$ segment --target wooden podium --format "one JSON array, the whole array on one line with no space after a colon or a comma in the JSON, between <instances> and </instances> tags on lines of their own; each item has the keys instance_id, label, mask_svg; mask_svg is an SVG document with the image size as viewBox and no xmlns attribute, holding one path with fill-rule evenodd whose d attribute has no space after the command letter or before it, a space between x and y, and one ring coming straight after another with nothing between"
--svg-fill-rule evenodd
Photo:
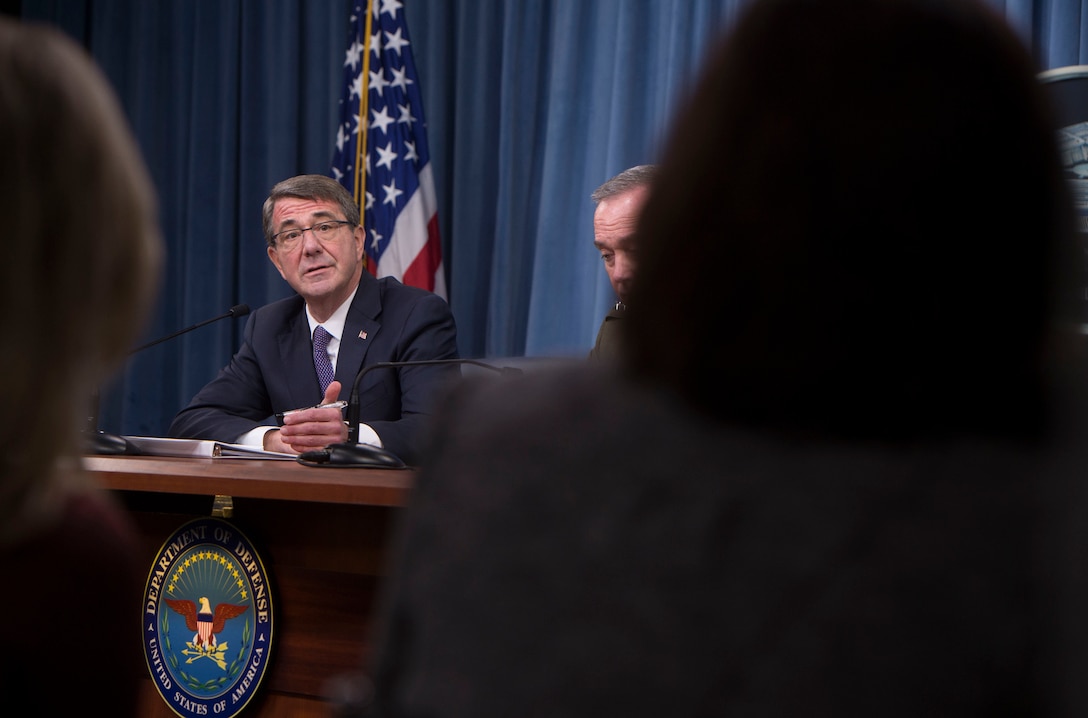
<instances>
[{"instance_id":1,"label":"wooden podium","mask_svg":"<svg viewBox=\"0 0 1088 718\"><path fill-rule=\"evenodd\" d=\"M371 612L396 508L404 505L414 476L413 470L307 467L292 461L121 456L85 456L85 467L129 509L141 532L149 571L166 538L190 519L210 516L217 505L231 513L225 517L247 536L261 556L272 584L275 616L273 655L258 694L243 715L279 718L327 718L335 715L335 706L324 697L329 679L360 670L367 653ZM177 715L158 693L149 676L141 694L141 715L151 717ZM134 615L139 612L140 596L133 600Z\"/></svg>"}]
</instances>

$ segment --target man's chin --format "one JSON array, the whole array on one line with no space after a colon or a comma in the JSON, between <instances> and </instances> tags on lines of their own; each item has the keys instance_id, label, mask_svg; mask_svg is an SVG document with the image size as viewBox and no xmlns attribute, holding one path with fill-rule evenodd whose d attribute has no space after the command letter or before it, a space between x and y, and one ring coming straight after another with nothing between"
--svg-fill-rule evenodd
<instances>
[{"instance_id":1,"label":"man's chin","mask_svg":"<svg viewBox=\"0 0 1088 718\"><path fill-rule=\"evenodd\" d=\"M336 288L336 284L333 277L305 275L299 281L295 289L299 294L307 298L319 298L335 292Z\"/></svg>"}]
</instances>

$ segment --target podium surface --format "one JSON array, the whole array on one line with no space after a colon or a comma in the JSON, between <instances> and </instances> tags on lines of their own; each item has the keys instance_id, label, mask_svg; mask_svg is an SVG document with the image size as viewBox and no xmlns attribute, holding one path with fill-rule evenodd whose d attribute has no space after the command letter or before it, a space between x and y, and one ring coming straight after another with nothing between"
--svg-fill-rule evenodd
<instances>
[{"instance_id":1,"label":"podium surface","mask_svg":"<svg viewBox=\"0 0 1088 718\"><path fill-rule=\"evenodd\" d=\"M271 661L257 696L242 714L261 717L326 718L335 715L335 706L324 698L329 679L359 671L368 653L371 614L379 581L383 573L388 536L397 508L405 505L415 473L410 469L308 467L292 461L245 459L126 456L89 456L82 459L86 469L128 509L140 532L149 571L165 540L184 523L226 508L229 515L222 516L245 534L260 554L274 590L275 629ZM177 715L158 693L149 673L141 692L141 715L167 718ZM134 627L139 624L140 596L133 596Z\"/></svg>"}]
</instances>

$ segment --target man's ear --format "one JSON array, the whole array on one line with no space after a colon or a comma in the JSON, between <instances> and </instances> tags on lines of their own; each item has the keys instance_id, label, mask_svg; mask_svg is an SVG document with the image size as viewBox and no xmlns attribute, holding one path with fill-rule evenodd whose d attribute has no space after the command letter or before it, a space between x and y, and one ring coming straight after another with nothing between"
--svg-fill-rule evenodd
<instances>
[{"instance_id":1,"label":"man's ear","mask_svg":"<svg viewBox=\"0 0 1088 718\"><path fill-rule=\"evenodd\" d=\"M357 225L354 229L353 236L356 246L356 252L358 261L363 262L365 257L365 241L366 237L364 228L360 225Z\"/></svg>"},{"instance_id":2,"label":"man's ear","mask_svg":"<svg viewBox=\"0 0 1088 718\"><path fill-rule=\"evenodd\" d=\"M267 248L268 257L280 273L281 277L286 280L286 276L276 249L271 243Z\"/></svg>"}]
</instances>

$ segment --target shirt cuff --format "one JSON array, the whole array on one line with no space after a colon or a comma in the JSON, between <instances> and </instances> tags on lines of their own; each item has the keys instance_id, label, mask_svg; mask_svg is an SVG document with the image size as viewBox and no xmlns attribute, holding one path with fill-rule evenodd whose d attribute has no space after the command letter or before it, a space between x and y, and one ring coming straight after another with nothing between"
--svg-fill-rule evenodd
<instances>
[{"instance_id":1,"label":"shirt cuff","mask_svg":"<svg viewBox=\"0 0 1088 718\"><path fill-rule=\"evenodd\" d=\"M264 436L268 431L277 429L277 427L263 426L259 426L240 436L235 443L246 446L264 448Z\"/></svg>"},{"instance_id":2,"label":"shirt cuff","mask_svg":"<svg viewBox=\"0 0 1088 718\"><path fill-rule=\"evenodd\" d=\"M367 424L360 423L358 429L358 435L357 442L376 446L379 448L384 448L381 440L373 429Z\"/></svg>"}]
</instances>

